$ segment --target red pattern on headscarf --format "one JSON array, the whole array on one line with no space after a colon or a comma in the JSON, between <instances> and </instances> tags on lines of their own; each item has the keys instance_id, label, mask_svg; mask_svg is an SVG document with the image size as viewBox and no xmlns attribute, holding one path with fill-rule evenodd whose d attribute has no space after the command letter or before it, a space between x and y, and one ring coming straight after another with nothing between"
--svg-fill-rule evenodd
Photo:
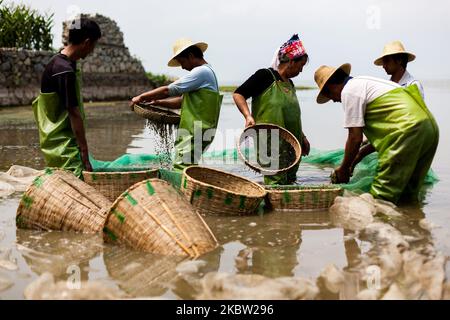
<instances>
[{"instance_id":1,"label":"red pattern on headscarf","mask_svg":"<svg viewBox=\"0 0 450 320\"><path fill-rule=\"evenodd\" d=\"M278 53L280 62L286 62L293 59L300 57L306 54L306 51L301 40L299 38L297 34L294 34L291 38L290 40L289 40L281 46Z\"/></svg>"}]
</instances>

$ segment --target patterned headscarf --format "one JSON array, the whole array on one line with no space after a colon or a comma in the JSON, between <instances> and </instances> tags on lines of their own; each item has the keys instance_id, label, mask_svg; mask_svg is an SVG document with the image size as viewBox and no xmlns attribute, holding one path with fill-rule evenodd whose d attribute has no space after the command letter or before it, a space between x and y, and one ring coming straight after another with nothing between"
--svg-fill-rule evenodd
<instances>
[{"instance_id":1,"label":"patterned headscarf","mask_svg":"<svg viewBox=\"0 0 450 320\"><path fill-rule=\"evenodd\" d=\"M289 61L300 57L306 54L306 51L301 40L299 39L298 34L294 34L289 40L280 47L278 54L278 58L280 62L280 63Z\"/></svg>"}]
</instances>

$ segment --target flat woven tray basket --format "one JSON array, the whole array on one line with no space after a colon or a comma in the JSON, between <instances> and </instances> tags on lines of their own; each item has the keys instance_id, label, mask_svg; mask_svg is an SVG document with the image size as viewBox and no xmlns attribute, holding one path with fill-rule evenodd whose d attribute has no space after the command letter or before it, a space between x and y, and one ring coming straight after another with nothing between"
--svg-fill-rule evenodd
<instances>
[{"instance_id":1,"label":"flat woven tray basket","mask_svg":"<svg viewBox=\"0 0 450 320\"><path fill-rule=\"evenodd\" d=\"M192 166L185 169L183 173L181 189L194 208L201 213L232 215L246 215L255 213L266 194L264 188L258 184L242 177L219 170L197 166Z\"/></svg>"},{"instance_id":2,"label":"flat woven tray basket","mask_svg":"<svg viewBox=\"0 0 450 320\"><path fill-rule=\"evenodd\" d=\"M70 172L61 170L46 169L44 173L36 178L24 194L17 210L16 221L18 227L22 228L43 230L74 231L86 233L93 233L100 232L104 225L108 211L112 203L98 191L78 178Z\"/></svg>"},{"instance_id":3,"label":"flat woven tray basket","mask_svg":"<svg viewBox=\"0 0 450 320\"><path fill-rule=\"evenodd\" d=\"M300 162L302 151L301 146L297 138L287 130L279 126L273 124L261 123L246 128L241 134L237 148L239 155L246 165L257 172L268 175L281 173L287 171ZM265 150L270 148L272 143L268 143L275 131L280 142L289 148L290 152L283 152L283 147L280 145L279 153L275 152L274 154L279 154L279 157L272 158L263 153L272 153L272 150L264 152L258 149L261 145L266 146ZM248 138L252 138L258 142L258 146L244 147L249 142ZM271 159L269 166L263 166L260 160L264 158ZM267 141L259 141L263 137L262 133L267 133ZM252 161L248 157L252 153L258 157ZM271 161L278 159L279 161L277 166L275 162ZM257 155L258 152L263 152L262 156Z\"/></svg>"},{"instance_id":4,"label":"flat woven tray basket","mask_svg":"<svg viewBox=\"0 0 450 320\"><path fill-rule=\"evenodd\" d=\"M141 104L143 105L136 105L136 103L133 107L134 112L140 116L151 121L162 124L169 124L178 125L181 118L179 114L152 106Z\"/></svg>"},{"instance_id":5,"label":"flat woven tray basket","mask_svg":"<svg viewBox=\"0 0 450 320\"><path fill-rule=\"evenodd\" d=\"M324 185L322 186L266 186L267 193L267 202L268 206L275 210L321 210L329 208L333 203L335 198L343 194L343 189L339 187L330 185L331 186Z\"/></svg>"},{"instance_id":6,"label":"flat woven tray basket","mask_svg":"<svg viewBox=\"0 0 450 320\"><path fill-rule=\"evenodd\" d=\"M114 203L109 211L104 230L104 240L125 244L137 250L159 254L185 256L191 258L195 258L216 248L218 244L212 232L201 216L191 207L182 194L175 190L168 182L158 179L150 179L135 184L121 195Z\"/></svg>"},{"instance_id":7,"label":"flat woven tray basket","mask_svg":"<svg viewBox=\"0 0 450 320\"><path fill-rule=\"evenodd\" d=\"M116 172L91 172L83 171L83 177L85 182L95 188L112 202L113 202L125 191L134 184L147 179L158 177L158 169L150 169L152 170L138 171Z\"/></svg>"}]
</instances>

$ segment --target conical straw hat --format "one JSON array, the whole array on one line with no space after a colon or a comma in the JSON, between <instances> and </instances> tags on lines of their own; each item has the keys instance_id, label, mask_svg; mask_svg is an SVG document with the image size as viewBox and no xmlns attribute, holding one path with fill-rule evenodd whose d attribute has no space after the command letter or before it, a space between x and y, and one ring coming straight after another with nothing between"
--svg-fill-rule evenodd
<instances>
[{"instance_id":1,"label":"conical straw hat","mask_svg":"<svg viewBox=\"0 0 450 320\"><path fill-rule=\"evenodd\" d=\"M390 55L398 54L403 53L408 55L408 62L414 61L416 57L415 55L411 53L406 51L403 45L400 41L394 41L385 45L383 51L382 56L375 60L374 64L378 66L382 66L383 64L383 58Z\"/></svg>"},{"instance_id":2,"label":"conical straw hat","mask_svg":"<svg viewBox=\"0 0 450 320\"><path fill-rule=\"evenodd\" d=\"M351 65L348 63L346 63L340 66L341 67L336 68L329 66L323 65L316 70L314 77L315 81L317 84L319 88L319 92L316 101L320 104L326 103L330 100L328 97L324 96L322 92L324 87L327 83L329 79L333 76L336 71L340 69L342 70L349 75L351 70Z\"/></svg>"},{"instance_id":3,"label":"conical straw hat","mask_svg":"<svg viewBox=\"0 0 450 320\"><path fill-rule=\"evenodd\" d=\"M192 46L196 46L203 52L205 52L208 47L208 44L204 42L199 42L195 43L191 40L187 38L183 38L176 40L176 41L173 46L173 54L171 58L168 63L168 66L173 67L175 67L180 66L179 62L175 59L181 52L188 48Z\"/></svg>"}]
</instances>

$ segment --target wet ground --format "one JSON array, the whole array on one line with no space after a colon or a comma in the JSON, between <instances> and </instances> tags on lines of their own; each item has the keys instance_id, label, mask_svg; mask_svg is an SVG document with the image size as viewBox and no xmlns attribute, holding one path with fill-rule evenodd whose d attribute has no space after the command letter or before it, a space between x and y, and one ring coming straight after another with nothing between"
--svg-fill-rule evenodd
<instances>
[{"instance_id":1,"label":"wet ground","mask_svg":"<svg viewBox=\"0 0 450 320\"><path fill-rule=\"evenodd\" d=\"M361 283L352 277L352 272L372 247L370 239L332 225L329 212L270 212L248 217L205 217L221 246L202 257L198 263L184 264L177 258L161 257L103 244L101 237L55 232L43 232L15 229L15 214L21 194L16 194L0 201L0 260L13 262L9 264L0 264L0 299L23 299L25 287L46 272L52 273L56 280L67 281L76 269L83 281L99 280L119 289L132 297L154 297L192 299L200 293L199 283L208 272L262 275L270 278L287 277L302 277L314 282L327 265L332 264L344 271L345 289L337 296L321 290L317 298L355 298ZM450 166L449 127L450 109L447 105L450 100L450 83L425 83L426 99L440 126L440 143L433 167L440 180L433 188L428 190L424 204L400 208L403 215L390 223L404 236L414 240L409 243L412 248L430 247L446 256L450 256ZM154 153L158 144L153 131L146 126L146 122L130 112L124 103L102 103L87 107L88 122L87 137L91 152L98 160L112 160L125 153ZM0 109L0 171L5 171L13 164L42 168L43 162L38 147L38 136L28 107ZM343 117L341 104L317 105L314 100L316 91L299 91L304 131L314 148L325 150L343 148L347 132L341 126ZM241 129L244 122L231 100L231 96L226 94L218 129L227 139L216 139L210 149L233 148L238 131L225 133L225 129ZM326 182L332 169L301 164L299 174L299 181L314 183ZM223 168L259 181L263 180L239 164ZM423 218L436 226L428 232L418 225ZM448 279L450 272L447 266L445 273Z\"/></svg>"}]
</instances>

